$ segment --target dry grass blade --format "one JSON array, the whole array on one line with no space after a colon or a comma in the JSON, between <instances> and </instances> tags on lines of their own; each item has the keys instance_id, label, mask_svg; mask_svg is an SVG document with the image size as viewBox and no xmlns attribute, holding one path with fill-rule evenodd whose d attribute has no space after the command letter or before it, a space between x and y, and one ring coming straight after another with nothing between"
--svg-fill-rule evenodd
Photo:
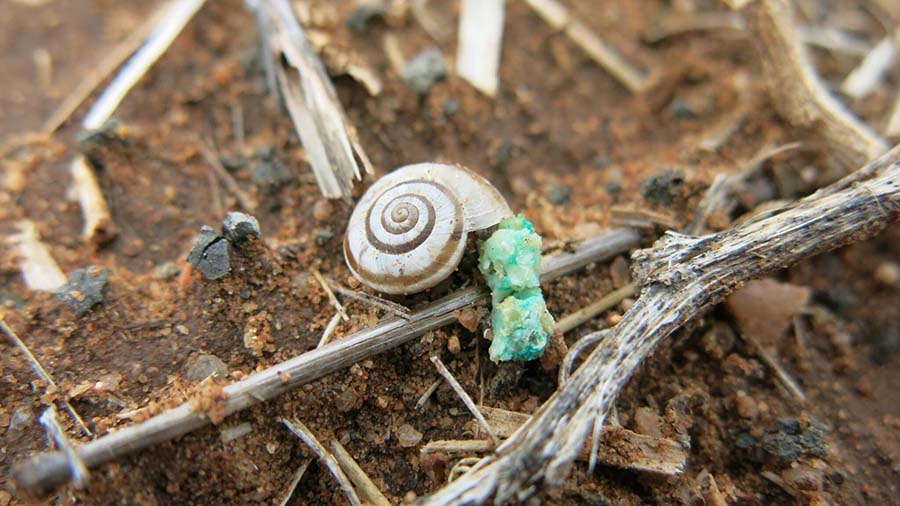
<instances>
[{"instance_id":1,"label":"dry grass blade","mask_svg":"<svg viewBox=\"0 0 900 506\"><path fill-rule=\"evenodd\" d=\"M331 439L331 448L334 455L343 470L357 488L365 501L375 506L391 506L391 504L369 477L347 451L339 441Z\"/></svg>"},{"instance_id":2,"label":"dry grass blade","mask_svg":"<svg viewBox=\"0 0 900 506\"><path fill-rule=\"evenodd\" d=\"M772 217L751 221L723 233L699 237L668 233L651 248L633 254L637 282L642 288L640 297L604 342L610 344L596 348L564 386L549 399L524 427L473 470L423 501L425 505L465 505L484 504L493 498L495 505L514 500L523 501L541 487L561 484L593 427L601 423L621 389L658 343L706 309L719 302L738 285L752 278L876 233L900 217L900 145L858 172L866 178L855 174L802 200L795 206Z\"/></svg>"},{"instance_id":3,"label":"dry grass blade","mask_svg":"<svg viewBox=\"0 0 900 506\"><path fill-rule=\"evenodd\" d=\"M306 459L298 468L295 472L289 485L288 490L279 505L280 506L287 506L292 496L309 465L312 461L312 459Z\"/></svg>"},{"instance_id":4,"label":"dry grass blade","mask_svg":"<svg viewBox=\"0 0 900 506\"><path fill-rule=\"evenodd\" d=\"M346 313L343 306L337 298L327 282L318 270L314 269L312 272L317 281L326 293L330 301L337 311L341 318L345 321L349 321L349 317Z\"/></svg>"},{"instance_id":5,"label":"dry grass blade","mask_svg":"<svg viewBox=\"0 0 900 506\"><path fill-rule=\"evenodd\" d=\"M317 348L327 345L331 340L333 334L341 320L341 316L340 312L336 312L327 325L319 342Z\"/></svg>"},{"instance_id":6,"label":"dry grass blade","mask_svg":"<svg viewBox=\"0 0 900 506\"><path fill-rule=\"evenodd\" d=\"M55 291L66 283L67 279L52 256L48 247L41 241L35 224L27 219L16 224L20 232L9 237L9 242L15 247L19 262L19 268L28 290L49 291Z\"/></svg>"},{"instance_id":7,"label":"dry grass blade","mask_svg":"<svg viewBox=\"0 0 900 506\"><path fill-rule=\"evenodd\" d=\"M793 14L787 0L756 0L746 9L748 20L748 30L759 51L772 98L777 111L788 121L798 127L819 131L826 142L832 148L834 156L847 168L859 167L884 152L887 147L884 141L871 129L857 118L829 92L814 71L793 21Z\"/></svg>"},{"instance_id":8,"label":"dry grass blade","mask_svg":"<svg viewBox=\"0 0 900 506\"><path fill-rule=\"evenodd\" d=\"M898 50L898 34L895 33L886 37L880 41L855 69L849 73L842 83L840 89L842 93L856 100L863 98L872 92L878 85L886 72L895 60Z\"/></svg>"},{"instance_id":9,"label":"dry grass blade","mask_svg":"<svg viewBox=\"0 0 900 506\"><path fill-rule=\"evenodd\" d=\"M306 151L321 192L325 197L350 199L354 181L363 178L353 153L359 156L367 172L372 172L371 166L355 135L355 131L347 120L344 111L322 62L314 51L288 0L259 0L252 3L258 19L268 66L285 102L296 131Z\"/></svg>"},{"instance_id":10,"label":"dry grass blade","mask_svg":"<svg viewBox=\"0 0 900 506\"><path fill-rule=\"evenodd\" d=\"M39 421L58 448L62 451L66 458L70 471L73 482L76 488L84 488L87 484L89 480L89 473L87 467L76 452L57 419L55 408L51 404L40 417Z\"/></svg>"},{"instance_id":11,"label":"dry grass blade","mask_svg":"<svg viewBox=\"0 0 900 506\"><path fill-rule=\"evenodd\" d=\"M468 287L412 312L410 319L388 318L377 324L336 341L253 374L225 388L224 415L229 415L258 404L297 387L349 366L368 357L396 347L428 331L456 322L455 311L489 299L487 291L479 287ZM118 430L79 447L78 452L89 468L94 468L121 456L176 438L206 425L210 422L204 414L196 411L189 402L134 425ZM635 230L616 229L586 241L573 253L564 253L542 257L541 282L549 282L580 269L589 264L608 260L637 246L642 238ZM13 467L12 476L18 488L36 495L47 492L68 480L66 461L58 452L37 455Z\"/></svg>"},{"instance_id":12,"label":"dry grass blade","mask_svg":"<svg viewBox=\"0 0 900 506\"><path fill-rule=\"evenodd\" d=\"M794 397L803 404L806 400L806 395L798 384L781 366L773 356L753 337L738 331L738 335L745 341L750 344L763 363L775 372L776 377L780 384Z\"/></svg>"},{"instance_id":13,"label":"dry grass blade","mask_svg":"<svg viewBox=\"0 0 900 506\"><path fill-rule=\"evenodd\" d=\"M617 51L602 40L580 21L574 18L564 6L555 0L526 0L527 4L543 19L555 29L564 32L574 43L580 47L595 61L602 66L632 93L639 93L645 89L649 82L648 73L629 62Z\"/></svg>"},{"instance_id":14,"label":"dry grass blade","mask_svg":"<svg viewBox=\"0 0 900 506\"><path fill-rule=\"evenodd\" d=\"M254 211L257 205L255 200L241 189L234 177L228 172L222 164L218 155L214 153L208 142L200 141L198 143L199 151L206 162L211 168L217 177L223 182L230 193L235 197L242 208L250 212Z\"/></svg>"},{"instance_id":15,"label":"dry grass blade","mask_svg":"<svg viewBox=\"0 0 900 506\"><path fill-rule=\"evenodd\" d=\"M885 131L885 135L892 138L900 137L900 93L898 93L895 100Z\"/></svg>"},{"instance_id":16,"label":"dry grass blade","mask_svg":"<svg viewBox=\"0 0 900 506\"><path fill-rule=\"evenodd\" d=\"M460 14L456 70L459 75L483 93L491 97L496 95L499 80L498 73L502 45L504 14L504 0L462 0L460 8Z\"/></svg>"},{"instance_id":17,"label":"dry grass blade","mask_svg":"<svg viewBox=\"0 0 900 506\"><path fill-rule=\"evenodd\" d=\"M325 465L336 480L348 499L351 505L356 506L361 506L362 504L352 485L335 458L317 439L314 435L303 423L296 419L292 421L282 418L281 421L290 431L304 442L318 457L319 461Z\"/></svg>"},{"instance_id":18,"label":"dry grass blade","mask_svg":"<svg viewBox=\"0 0 900 506\"><path fill-rule=\"evenodd\" d=\"M330 285L333 290L343 296L357 300L369 305L380 308L392 313L397 316L408 320L411 315L410 309L400 304L375 296L345 288L331 281Z\"/></svg>"},{"instance_id":19,"label":"dry grass blade","mask_svg":"<svg viewBox=\"0 0 900 506\"><path fill-rule=\"evenodd\" d=\"M557 324L557 328L565 333L577 327L599 315L603 312L613 308L620 304L624 299L632 296L635 292L635 288L633 284L628 284L615 290L596 301L584 307L573 313L566 315L559 320Z\"/></svg>"},{"instance_id":20,"label":"dry grass blade","mask_svg":"<svg viewBox=\"0 0 900 506\"><path fill-rule=\"evenodd\" d=\"M460 398L475 418L491 439L494 445L500 445L500 440L488 423L471 398L465 391L454 377L438 357L432 355L431 360L439 372L444 378Z\"/></svg>"},{"instance_id":21,"label":"dry grass blade","mask_svg":"<svg viewBox=\"0 0 900 506\"><path fill-rule=\"evenodd\" d=\"M0 328L6 334L8 338L26 357L35 374L48 385L58 390L58 386L50 375L44 368L32 352L16 333L8 325L2 317L0 317ZM92 437L93 433L87 427L82 418L70 403L66 400L64 404L74 420L78 423L82 430L87 436Z\"/></svg>"}]
</instances>

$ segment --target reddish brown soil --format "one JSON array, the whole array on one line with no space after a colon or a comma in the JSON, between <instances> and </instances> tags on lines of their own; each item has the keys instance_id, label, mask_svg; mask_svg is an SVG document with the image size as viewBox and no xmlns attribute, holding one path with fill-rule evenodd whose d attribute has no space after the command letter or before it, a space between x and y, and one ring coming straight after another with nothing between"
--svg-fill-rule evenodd
<instances>
[{"instance_id":1,"label":"reddish brown soil","mask_svg":"<svg viewBox=\"0 0 900 506\"><path fill-rule=\"evenodd\" d=\"M32 219L65 273L94 263L108 267L112 277L104 302L80 318L50 295L30 293L22 284L14 255L4 251L0 281L1 312L51 374L95 432L101 434L191 397L199 387L184 376L200 353L215 355L226 363L232 380L314 348L334 310L310 273L315 269L345 286L349 276L339 247L351 206L338 201L327 219L315 221L312 208L321 199L289 119L265 90L254 21L239 0L208 4L115 114L128 128L127 140L102 147L99 177L121 234L99 250L82 242L79 204L67 198L68 169L83 108L51 140L8 153L2 163L27 165L23 191L1 193L0 232L8 235L19 218ZM765 146L803 140L808 147L767 161L765 173L796 184L779 198L795 198L828 181L827 175L797 184L801 168L826 166L828 149L781 121L770 106L754 49L742 35L725 31L685 34L650 44L641 37L672 10L667 1L593 2L574 0L566 4L630 58L659 69L658 84L640 97L633 96L561 34L555 33L521 2L508 2L498 100L488 100L454 75L436 85L423 100L414 95L391 69L380 44L388 30L396 35L407 59L435 43L412 18L395 28L376 21L361 35L344 25L353 2L322 8L335 14L318 27L340 47L354 51L380 75L386 89L374 98L348 76L335 77L338 94L371 159L380 172L408 163L430 160L462 163L488 177L541 231L547 244L586 237L614 225L610 206L654 210L680 226L689 223L701 195L716 174L734 170ZM695 476L710 471L729 504L892 504L900 491L900 343L900 288L876 282L877 267L900 258L900 229L893 227L872 240L812 259L773 276L809 288L840 324L838 330L812 326L802 346L791 331L776 343L777 358L808 394L804 405L785 392L749 346L730 333L734 321L718 309L662 345L621 395L616 407L623 426L640 429L634 413L658 412L662 434L671 434L675 424L689 425L691 451L685 476L668 478L603 467L592 473L579 463L565 488L544 495L548 504L702 504ZM338 438L393 503L428 494L444 484L455 457L423 457L418 450L427 440L473 437L470 416L445 384L420 411L415 402L437 375L428 357L439 354L464 387L487 405L531 413L556 387L556 372L534 364L497 366L486 360L482 335L455 324L187 436L97 470L87 491L60 490L58 502L102 504L278 504L309 451L278 422L279 417L298 417L323 440ZM0 137L33 132L106 50L137 26L151 7L142 2L50 1L38 8L16 0L0 8L0 71L4 76ZM256 196L263 241L237 256L232 274L218 282L185 271L184 259L201 224L219 224L207 166L196 146L199 138L211 139L222 156L248 160L235 176L243 190ZM0 358L0 489L13 463L48 446L36 419L51 399L18 350L3 343ZM784 418L823 425L828 455L801 458L787 466L768 457L758 442ZM608 265L598 265L545 287L550 311L557 316L571 312L612 290ZM741 104L733 80L745 73L754 105L742 126L716 153L696 149L698 139ZM324 468L313 464L301 480L290 504L345 504L342 493ZM249 181L258 150L272 147L295 179L279 190L259 190ZM681 168L687 181L669 206L644 200L640 188L654 172ZM867 121L882 126L900 77L895 71L875 94L853 106ZM428 293L396 300L413 307L476 280L469 259L458 273ZM816 51L816 66L830 84L838 83L858 59ZM337 339L386 316L368 305L347 301L351 321L338 325ZM857 14L860 35L874 42L884 35L877 16L848 0L834 3ZM46 47L55 65L50 88L38 86L32 52ZM425 435L418 447L402 448L396 430L407 423ZM567 342L616 320L620 308L566 335ZM244 346L243 335L251 327L268 342L268 349L256 353ZM223 444L221 430L249 422L253 432ZM237 107L244 117L244 145L238 145L231 118ZM165 262L176 262L183 274L167 279L154 274ZM72 440L87 441L64 411L61 417ZM438 43L447 60L455 54L454 40ZM568 201L550 202L560 187L572 190ZM237 209L235 199L222 187L225 210ZM0 506L23 501L0 490ZM462 350L447 350L449 336L458 338ZM721 10L717 2L684 2ZM88 388L101 380L112 388ZM783 488L764 476L781 477ZM116 417L143 407L137 416Z\"/></svg>"}]
</instances>

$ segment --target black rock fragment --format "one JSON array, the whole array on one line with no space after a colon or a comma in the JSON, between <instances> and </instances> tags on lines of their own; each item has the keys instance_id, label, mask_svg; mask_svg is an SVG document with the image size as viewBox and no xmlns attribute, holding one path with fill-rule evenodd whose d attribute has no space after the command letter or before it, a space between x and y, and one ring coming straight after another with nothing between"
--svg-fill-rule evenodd
<instances>
[{"instance_id":1,"label":"black rock fragment","mask_svg":"<svg viewBox=\"0 0 900 506\"><path fill-rule=\"evenodd\" d=\"M685 176L682 170L672 169L658 172L646 180L642 189L642 195L648 200L657 204L664 205L668 205L672 203L674 199L680 195L685 181Z\"/></svg>"},{"instance_id":2,"label":"black rock fragment","mask_svg":"<svg viewBox=\"0 0 900 506\"><path fill-rule=\"evenodd\" d=\"M195 241L194 245L187 258L188 262L208 279L215 280L224 277L231 270L230 261L229 242L219 235L210 227L202 225L200 233Z\"/></svg>"},{"instance_id":3,"label":"black rock fragment","mask_svg":"<svg viewBox=\"0 0 900 506\"><path fill-rule=\"evenodd\" d=\"M90 266L83 269L77 269L70 274L67 283L55 292L56 297L67 305L79 316L85 314L95 305L102 302L105 289L108 284L109 276L108 270L99 266Z\"/></svg>"},{"instance_id":4,"label":"black rock fragment","mask_svg":"<svg viewBox=\"0 0 900 506\"><path fill-rule=\"evenodd\" d=\"M239 212L229 212L222 224L222 232L225 238L234 245L237 246L251 238L256 239L260 238L260 229L258 221L255 217Z\"/></svg>"}]
</instances>

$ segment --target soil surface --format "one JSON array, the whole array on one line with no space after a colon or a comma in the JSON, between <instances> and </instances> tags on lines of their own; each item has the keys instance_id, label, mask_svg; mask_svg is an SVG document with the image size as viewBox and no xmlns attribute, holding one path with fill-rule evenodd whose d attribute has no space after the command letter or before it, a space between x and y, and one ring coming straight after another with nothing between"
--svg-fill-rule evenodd
<instances>
[{"instance_id":1,"label":"soil surface","mask_svg":"<svg viewBox=\"0 0 900 506\"><path fill-rule=\"evenodd\" d=\"M7 479L13 463L49 448L38 418L48 404L67 397L96 436L116 430L316 347L335 310L312 274L317 270L332 283L375 294L352 280L340 248L351 204L322 199L289 117L267 90L254 18L239 0L210 1L115 112L119 127L89 152L119 235L100 247L82 241L82 215L70 191L69 162L76 153L83 105L57 133L23 142L109 51L142 23L160 2L9 0L0 11L1 158L5 174L20 173L25 178L0 190L0 235L9 236L23 218L32 221L64 273L94 265L108 269L109 281L101 302L80 317L52 294L28 291L19 273L19 257L5 242L0 263L0 312L58 384L56 391L37 378L24 354L5 340L0 348L0 506L25 503ZM434 46L453 69L457 3L430 2L431 15L450 36L432 38L410 12L371 19L361 32L347 26L355 2L313 3L307 25L331 47L366 64L385 86L377 97L349 75L332 75L340 99L379 175L404 164L430 160L464 164L494 182L516 211L531 219L549 251L621 224L624 216L639 216L648 246L666 228L685 229L714 176L738 170L768 148L798 141L801 146L764 160L758 186L749 189L734 214L710 218L708 230L720 230L764 200L797 198L836 178L826 145L782 121L771 106L755 49L740 30L720 29L659 34L665 20L727 9L714 1L564 2L578 18L632 62L654 72L651 87L640 95L631 94L572 42L536 16L524 2L507 2L499 94L491 101L452 73L422 96L407 87L385 54L384 37L394 36L406 61ZM715 309L661 345L629 384L616 403L619 424L638 433L689 440L688 468L680 477L577 464L564 488L545 491L537 500L550 504L714 504L701 476L711 475L727 504L893 504L900 491L900 230L895 225L877 237L772 274L773 279L805 289L765 292L770 304L806 293L801 309L783 319L747 300ZM280 504L298 467L313 455L278 419L299 418L324 442L336 437L392 503L410 502L443 486L460 455L419 453L429 440L481 438L462 402L444 382L420 409L417 400L439 376L428 357L439 355L467 392L484 405L531 414L556 388L558 364L492 364L486 357L487 306L475 325L451 325L195 432L95 470L87 490L59 489L53 504ZM202 224L218 229L226 211L246 210L213 172L200 152L203 143L213 148L242 191L256 200L262 239L233 250L231 274L213 282L192 269L185 259ZM834 1L797 3L800 22L812 28L837 27L871 48L895 22L870 2ZM558 319L628 282L626 256L543 286L550 310ZM287 504L347 504L326 468L313 462ZM847 105L877 129L885 124L900 78L894 67L873 94ZM834 90L862 56L812 47L816 70ZM470 252L455 275L426 293L391 299L412 308L479 280ZM349 321L337 323L336 340L389 316L379 308L344 298ZM805 403L786 391L755 345L741 338L749 322L768 330L756 340L806 393ZM587 333L615 324L632 301L566 334L569 346ZM65 410L58 417L73 442L89 440ZM736 125L712 150L701 143ZM267 181L273 164L280 164L288 177Z\"/></svg>"}]
</instances>

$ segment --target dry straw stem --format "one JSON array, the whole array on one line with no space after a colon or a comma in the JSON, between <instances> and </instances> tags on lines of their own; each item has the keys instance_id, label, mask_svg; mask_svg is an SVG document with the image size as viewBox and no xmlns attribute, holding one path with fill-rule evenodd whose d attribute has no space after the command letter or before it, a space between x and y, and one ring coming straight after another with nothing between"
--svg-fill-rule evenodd
<instances>
[{"instance_id":1,"label":"dry straw stem","mask_svg":"<svg viewBox=\"0 0 900 506\"><path fill-rule=\"evenodd\" d=\"M500 444L500 440L477 407L474 402L438 357L432 356L430 359L440 373L463 402L467 408L488 435L495 446Z\"/></svg>"},{"instance_id":2,"label":"dry straw stem","mask_svg":"<svg viewBox=\"0 0 900 506\"><path fill-rule=\"evenodd\" d=\"M365 501L375 506L391 506L391 504L363 470L347 451L339 441L332 439L331 444L332 452L343 470L357 488Z\"/></svg>"},{"instance_id":3,"label":"dry straw stem","mask_svg":"<svg viewBox=\"0 0 900 506\"><path fill-rule=\"evenodd\" d=\"M49 436L65 456L69 467L72 480L76 488L80 489L87 485L89 478L89 473L86 466L76 453L72 445L58 421L55 408L51 405L44 412L39 419L40 424L42 425Z\"/></svg>"},{"instance_id":4,"label":"dry straw stem","mask_svg":"<svg viewBox=\"0 0 900 506\"><path fill-rule=\"evenodd\" d=\"M41 240L35 224L29 220L23 220L16 224L19 232L10 236L8 240L15 247L19 262L19 268L26 286L29 290L44 291L55 291L64 285L68 280L52 256L48 247Z\"/></svg>"},{"instance_id":5,"label":"dry straw stem","mask_svg":"<svg viewBox=\"0 0 900 506\"><path fill-rule=\"evenodd\" d=\"M594 425L604 419L618 393L657 344L703 311L724 299L736 287L765 273L788 266L806 258L873 235L900 216L900 146L855 173L797 202L794 206L774 216L750 221L725 232L695 238L669 232L651 248L634 253L635 277L642 294L611 333L520 431L498 448L495 455L483 459L474 469L423 501L422 505L443 505L484 504L493 498L495 504L525 499L544 487L561 485Z\"/></svg>"},{"instance_id":6,"label":"dry straw stem","mask_svg":"<svg viewBox=\"0 0 900 506\"><path fill-rule=\"evenodd\" d=\"M377 324L249 376L224 388L224 411L227 416L233 414L382 352L395 348L429 331L456 322L455 311L489 300L489 294L484 288L473 286L453 293L413 312L409 320L396 317L388 318ZM189 402L145 421L108 434L77 448L78 454L90 468L95 468L114 459L160 443L171 440L207 425L211 421L201 412L195 411ZM608 260L639 245L641 237L635 230L615 229L586 241L573 253L562 253L543 257L541 282L549 282L574 272L589 264ZM36 495L47 492L69 480L65 458L56 451L37 455L15 466L11 475L18 488Z\"/></svg>"},{"instance_id":7,"label":"dry straw stem","mask_svg":"<svg viewBox=\"0 0 900 506\"><path fill-rule=\"evenodd\" d=\"M306 459L296 470L282 501L279 504L279 506L287 506L287 505L292 497L294 492L312 460L313 459Z\"/></svg>"},{"instance_id":8,"label":"dry straw stem","mask_svg":"<svg viewBox=\"0 0 900 506\"><path fill-rule=\"evenodd\" d=\"M633 284L628 284L615 290L596 301L576 311L561 318L557 324L557 328L565 333L592 319L602 313L617 306L626 298L634 294L635 288Z\"/></svg>"},{"instance_id":9,"label":"dry straw stem","mask_svg":"<svg viewBox=\"0 0 900 506\"><path fill-rule=\"evenodd\" d=\"M863 98L872 92L878 85L887 71L895 60L898 50L898 37L900 29L882 39L854 70L850 72L841 84L841 92L850 97L857 100Z\"/></svg>"},{"instance_id":10,"label":"dry straw stem","mask_svg":"<svg viewBox=\"0 0 900 506\"><path fill-rule=\"evenodd\" d=\"M198 141L197 145L202 156L213 172L225 185L229 192L235 197L242 208L250 212L255 211L257 204L254 198L243 192L237 182L233 177L224 167L221 162L219 157L213 151L208 142L202 141Z\"/></svg>"},{"instance_id":11,"label":"dry straw stem","mask_svg":"<svg viewBox=\"0 0 900 506\"><path fill-rule=\"evenodd\" d=\"M795 126L818 131L831 149L838 161L847 168L858 167L887 150L886 144L875 132L857 118L830 94L815 72L794 23L791 8L787 0L755 0L746 9L749 32L760 53L764 72L767 77L769 90L776 110L789 122Z\"/></svg>"},{"instance_id":12,"label":"dry straw stem","mask_svg":"<svg viewBox=\"0 0 900 506\"><path fill-rule=\"evenodd\" d=\"M83 155L77 155L70 164L70 173L73 179L73 186L79 202L84 222L83 226L82 237L87 241L94 244L103 244L117 235L117 229L114 223L104 196L94 173Z\"/></svg>"},{"instance_id":13,"label":"dry straw stem","mask_svg":"<svg viewBox=\"0 0 900 506\"><path fill-rule=\"evenodd\" d=\"M895 138L900 137L900 93L898 93L895 99L891 114L889 118L885 133L888 137Z\"/></svg>"},{"instance_id":14,"label":"dry straw stem","mask_svg":"<svg viewBox=\"0 0 900 506\"><path fill-rule=\"evenodd\" d=\"M350 481L339 465L337 459L322 445L311 431L301 422L295 419L292 421L282 418L281 421L290 431L304 442L317 456L320 462L326 466L338 483L341 488L344 492L352 506L361 506L362 504L357 494Z\"/></svg>"},{"instance_id":15,"label":"dry straw stem","mask_svg":"<svg viewBox=\"0 0 900 506\"><path fill-rule=\"evenodd\" d=\"M460 7L458 44L456 68L457 74L483 93L491 97L496 95L499 80L498 73L502 44L505 0L462 0Z\"/></svg>"},{"instance_id":16,"label":"dry straw stem","mask_svg":"<svg viewBox=\"0 0 900 506\"><path fill-rule=\"evenodd\" d=\"M49 386L58 391L59 388L53 379L24 342L5 321L1 316L0 319L0 328L7 336L10 341L24 354L36 375ZM88 428L79 414L69 402L65 399L64 404L74 420L78 423L85 435L92 437L93 433Z\"/></svg>"},{"instance_id":17,"label":"dry straw stem","mask_svg":"<svg viewBox=\"0 0 900 506\"><path fill-rule=\"evenodd\" d=\"M355 129L350 125L323 64L313 49L288 0L255 0L247 3L255 10L263 39L263 47L269 80L277 85L298 135L306 151L321 192L325 197L350 199L354 181L363 178L353 153L359 157L368 174L374 171L356 136Z\"/></svg>"},{"instance_id":18,"label":"dry straw stem","mask_svg":"<svg viewBox=\"0 0 900 506\"><path fill-rule=\"evenodd\" d=\"M592 59L604 68L632 93L639 93L645 89L649 82L648 73L629 62L616 50L606 43L590 30L584 23L573 17L565 7L555 0L526 0L527 4L545 21L555 29L563 32L577 45L583 49Z\"/></svg>"}]
</instances>

